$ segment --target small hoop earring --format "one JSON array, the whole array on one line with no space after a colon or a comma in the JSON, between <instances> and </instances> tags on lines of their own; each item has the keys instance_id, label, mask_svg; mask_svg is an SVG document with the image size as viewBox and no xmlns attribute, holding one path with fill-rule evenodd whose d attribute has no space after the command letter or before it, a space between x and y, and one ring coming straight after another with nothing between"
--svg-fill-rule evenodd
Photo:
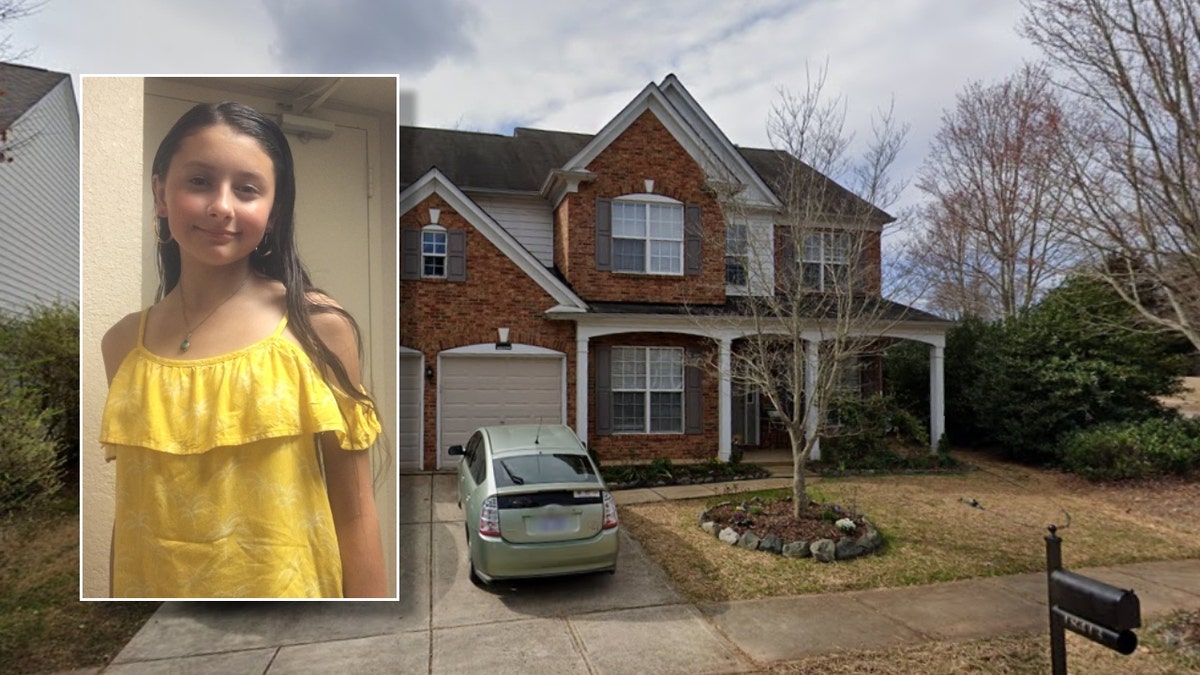
<instances>
[{"instance_id":1,"label":"small hoop earring","mask_svg":"<svg viewBox=\"0 0 1200 675\"><path fill-rule=\"evenodd\" d=\"M269 230L268 232L266 232L258 245L254 250L254 252L258 257L263 258L270 256L273 252L273 248L269 246L268 238L271 234ZM268 247L266 251L262 250L264 243L268 243Z\"/></svg>"},{"instance_id":2,"label":"small hoop earring","mask_svg":"<svg viewBox=\"0 0 1200 675\"><path fill-rule=\"evenodd\" d=\"M158 217L156 215L152 220L152 229L155 235L155 239L159 245L164 245L169 243L173 240L168 227L168 237L164 240L161 236L161 230Z\"/></svg>"}]
</instances>

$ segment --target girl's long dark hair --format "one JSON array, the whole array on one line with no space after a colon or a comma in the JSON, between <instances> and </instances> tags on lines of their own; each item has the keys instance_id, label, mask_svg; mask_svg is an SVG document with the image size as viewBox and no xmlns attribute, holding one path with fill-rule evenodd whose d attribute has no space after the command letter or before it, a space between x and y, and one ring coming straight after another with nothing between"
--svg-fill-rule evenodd
<instances>
[{"instance_id":1,"label":"girl's long dark hair","mask_svg":"<svg viewBox=\"0 0 1200 675\"><path fill-rule=\"evenodd\" d=\"M297 253L294 234L294 214L296 187L293 157L287 139L279 126L250 106L235 102L197 104L180 117L160 143L152 164L152 175L165 182L170 163L185 138L201 129L218 125L225 125L256 140L273 162L275 173L275 193L266 237L250 256L251 269L284 284L288 325L304 350L325 378L326 369L333 373L339 388L347 394L374 407L374 400L352 385L349 375L341 361L317 335L312 325L311 316L315 313L335 313L346 319L353 329L360 362L362 358L361 331L352 316L343 309L310 301L310 294L323 292L312 284L307 271ZM179 245L170 236L167 217L158 217L156 223L159 284L156 299L161 300L179 283L181 267Z\"/></svg>"}]
</instances>

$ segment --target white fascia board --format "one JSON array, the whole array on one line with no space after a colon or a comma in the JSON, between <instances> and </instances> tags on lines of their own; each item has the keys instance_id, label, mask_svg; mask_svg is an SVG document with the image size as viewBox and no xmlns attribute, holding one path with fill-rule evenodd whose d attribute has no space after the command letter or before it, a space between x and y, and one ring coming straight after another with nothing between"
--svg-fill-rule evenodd
<instances>
[{"instance_id":1,"label":"white fascia board","mask_svg":"<svg viewBox=\"0 0 1200 675\"><path fill-rule=\"evenodd\" d=\"M724 164L714 150L706 145L704 141L671 104L655 84L651 82L572 158L560 168L567 171L586 170L589 163L593 160L617 138L644 112L650 110L686 151L711 178L723 168L727 173L732 169Z\"/></svg>"},{"instance_id":2,"label":"white fascia board","mask_svg":"<svg viewBox=\"0 0 1200 675\"><path fill-rule=\"evenodd\" d=\"M435 193L444 199L477 230L514 262L528 276L538 283L559 305L586 310L587 305L551 273L523 246L494 219L435 167L430 170L400 194L400 214L406 213Z\"/></svg>"},{"instance_id":3,"label":"white fascia board","mask_svg":"<svg viewBox=\"0 0 1200 675\"><path fill-rule=\"evenodd\" d=\"M751 203L766 203L777 208L782 208L782 203L774 192L762 180L732 143L695 100L674 74L669 74L658 88L670 102L681 111L681 115L700 128L696 131L704 137L709 147L715 148L724 163L734 168L734 174L755 188L759 194Z\"/></svg>"}]
</instances>

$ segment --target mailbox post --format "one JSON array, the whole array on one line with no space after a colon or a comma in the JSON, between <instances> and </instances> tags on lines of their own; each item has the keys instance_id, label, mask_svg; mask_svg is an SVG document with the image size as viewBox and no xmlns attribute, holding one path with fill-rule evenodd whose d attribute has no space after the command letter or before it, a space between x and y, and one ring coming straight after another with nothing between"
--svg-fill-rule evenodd
<instances>
[{"instance_id":1,"label":"mailbox post","mask_svg":"<svg viewBox=\"0 0 1200 675\"><path fill-rule=\"evenodd\" d=\"M1045 537L1047 549L1047 578L1052 675L1066 675L1065 629L1069 629L1089 639L1125 655L1133 654L1139 642L1132 629L1141 627L1140 602L1132 590L1122 590L1097 580L1062 569L1061 540L1056 534L1056 526L1049 525L1049 535Z\"/></svg>"}]
</instances>

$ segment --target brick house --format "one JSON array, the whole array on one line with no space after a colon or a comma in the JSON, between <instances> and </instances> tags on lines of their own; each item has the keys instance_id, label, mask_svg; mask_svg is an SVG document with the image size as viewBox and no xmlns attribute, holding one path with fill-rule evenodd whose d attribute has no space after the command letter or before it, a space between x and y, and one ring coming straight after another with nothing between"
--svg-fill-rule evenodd
<instances>
[{"instance_id":1,"label":"brick house","mask_svg":"<svg viewBox=\"0 0 1200 675\"><path fill-rule=\"evenodd\" d=\"M567 424L606 461L665 457L678 460L728 459L734 438L750 446L770 444L770 419L757 397L729 377L730 353L751 328L736 325L738 298L772 290L774 282L746 269L789 269L801 264L769 243L770 259L747 260L746 239L779 240L776 221L784 203L770 186L779 178L780 152L734 147L672 74L660 84L651 83L595 135L518 128L512 136L406 127L400 132L400 410L399 457L401 468L429 470L454 466L446 451L480 425L532 421ZM878 210L863 234L867 254L857 263L872 271L873 300L894 315L880 339L911 339L929 344L931 357L931 427L935 440L943 430L941 363L946 321L879 298L879 232L890 217ZM836 224L803 265L818 271L835 263ZM736 184L746 211L726 222L716 186ZM857 387L878 387L878 378L866 376ZM698 367L704 359L720 367Z\"/></svg>"}]
</instances>

